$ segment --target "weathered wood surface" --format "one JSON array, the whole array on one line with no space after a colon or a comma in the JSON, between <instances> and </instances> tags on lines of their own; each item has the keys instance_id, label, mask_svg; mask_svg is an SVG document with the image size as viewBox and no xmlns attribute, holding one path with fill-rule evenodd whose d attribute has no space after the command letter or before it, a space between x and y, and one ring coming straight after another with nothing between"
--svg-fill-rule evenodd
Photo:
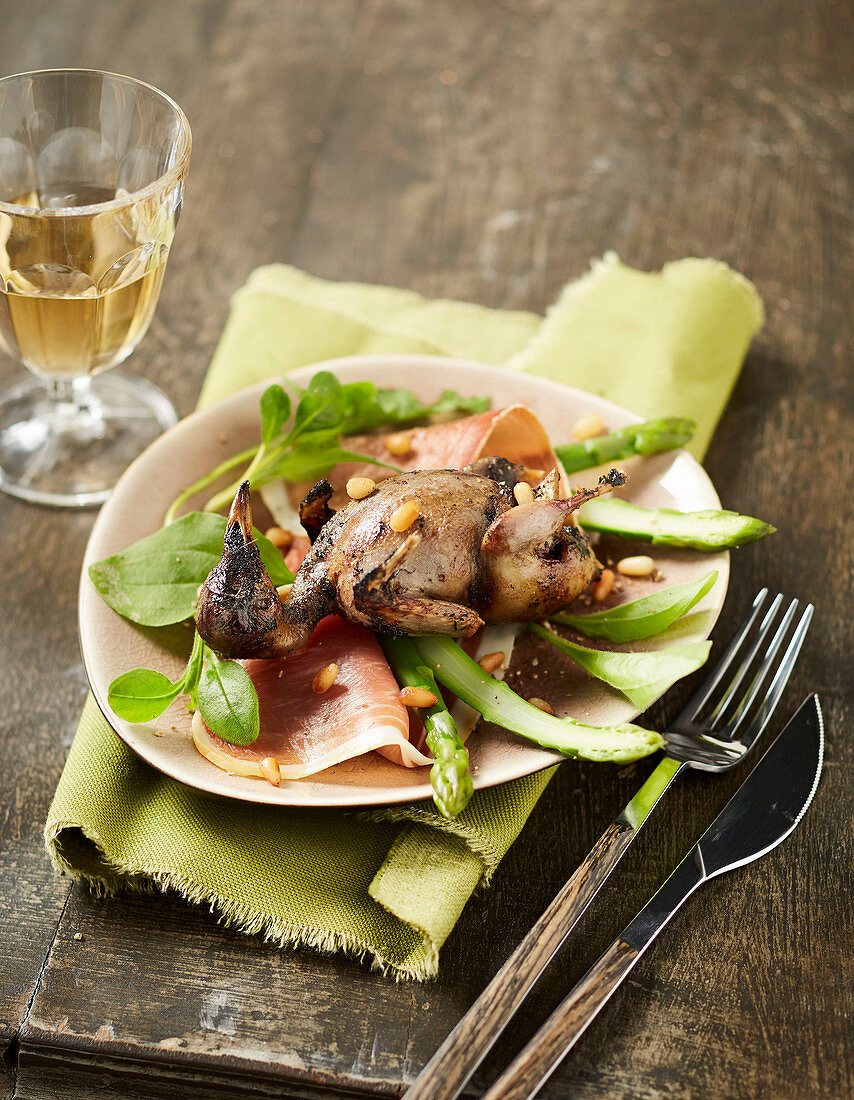
<instances>
[{"instance_id":1,"label":"weathered wood surface","mask_svg":"<svg viewBox=\"0 0 854 1100\"><path fill-rule=\"evenodd\" d=\"M546 1022L500 1076L490 1086L482 1100L526 1100L533 1095L580 1038L592 1020L603 1008L632 968L639 955L637 948L618 938L605 952L555 1010Z\"/></svg>"},{"instance_id":2,"label":"weathered wood surface","mask_svg":"<svg viewBox=\"0 0 854 1100\"><path fill-rule=\"evenodd\" d=\"M715 637L724 637L761 583L816 601L817 622L785 701L789 710L812 688L821 692L829 733L828 765L816 803L795 835L767 859L711 885L670 925L542 1093L545 1098L835 1098L852 1094L852 889L851 522L851 120L854 43L845 3L588 0L434 0L280 0L147 0L33 0L24 6L3 0L0 72L73 63L133 73L167 90L186 106L196 141L187 202L155 323L130 365L167 389L183 413L191 410L226 313L228 297L256 264L281 258L328 277L378 281L497 306L544 309L563 283L609 247L642 268L689 254L719 256L756 280L769 313L709 454L708 467L727 505L774 520L781 534L735 556L730 598ZM4 639L0 845L0 1026L5 1092L20 1098L394 1095L411 1081L636 787L645 769L563 767L487 892L472 901L444 951L441 978L429 986L396 984L343 959L282 952L218 927L209 914L169 898L95 899L54 875L41 847L41 828L86 689L74 626L77 579L92 516L51 513L3 499L0 503ZM637 847L474 1083L481 1092L635 911L740 780L738 775L686 782ZM688 694L683 686L652 714L662 723Z\"/></svg>"}]
</instances>

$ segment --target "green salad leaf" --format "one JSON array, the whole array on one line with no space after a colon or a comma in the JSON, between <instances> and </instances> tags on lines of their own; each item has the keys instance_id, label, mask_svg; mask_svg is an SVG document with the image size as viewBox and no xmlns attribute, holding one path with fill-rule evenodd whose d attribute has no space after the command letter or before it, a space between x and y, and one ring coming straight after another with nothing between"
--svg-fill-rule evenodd
<instances>
[{"instance_id":1,"label":"green salad leaf","mask_svg":"<svg viewBox=\"0 0 854 1100\"><path fill-rule=\"evenodd\" d=\"M260 408L262 439L262 444L267 445L277 436L281 433L290 416L291 408L291 402L289 397L282 387L278 385L272 385L265 390L260 400Z\"/></svg>"},{"instance_id":2,"label":"green salad leaf","mask_svg":"<svg viewBox=\"0 0 854 1100\"><path fill-rule=\"evenodd\" d=\"M154 670L143 668L138 668L120 675L111 682L108 691L108 703L112 710L120 717L130 722L141 723L152 721L160 715L183 690L183 679L174 684L163 674Z\"/></svg>"},{"instance_id":3,"label":"green salad leaf","mask_svg":"<svg viewBox=\"0 0 854 1100\"><path fill-rule=\"evenodd\" d=\"M454 390L444 390L436 401L425 406L407 389L377 389L372 400L363 405L348 431L353 434L384 426L401 426L426 417L455 413L470 415L485 411L488 407L489 399L485 397L464 398Z\"/></svg>"},{"instance_id":4,"label":"green salad leaf","mask_svg":"<svg viewBox=\"0 0 854 1100\"><path fill-rule=\"evenodd\" d=\"M161 626L182 622L192 617L195 610L198 588L221 559L226 518L209 513L192 512L122 551L89 566L89 576L105 602L122 616L140 625ZM258 531L252 529L262 560L274 584L279 585L291 583L294 577L276 547Z\"/></svg>"},{"instance_id":5,"label":"green salad leaf","mask_svg":"<svg viewBox=\"0 0 854 1100\"><path fill-rule=\"evenodd\" d=\"M202 718L213 733L232 744L247 745L256 740L260 732L259 704L256 690L245 668L236 661L219 659L213 651L206 647L207 668L202 672L198 687L198 705Z\"/></svg>"},{"instance_id":6,"label":"green salad leaf","mask_svg":"<svg viewBox=\"0 0 854 1100\"><path fill-rule=\"evenodd\" d=\"M589 636L606 638L617 643L625 643L644 639L666 630L671 624L684 615L709 592L717 580L718 572L714 570L702 578L675 585L641 598L601 611L582 614L559 613L551 616L551 621L571 627Z\"/></svg>"},{"instance_id":7,"label":"green salad leaf","mask_svg":"<svg viewBox=\"0 0 854 1100\"><path fill-rule=\"evenodd\" d=\"M552 645L590 674L622 692L642 712L676 682L701 667L707 660L712 644L707 641L669 647L658 651L628 653L598 650L574 644L538 623L528 623L529 629Z\"/></svg>"},{"instance_id":8,"label":"green salad leaf","mask_svg":"<svg viewBox=\"0 0 854 1100\"><path fill-rule=\"evenodd\" d=\"M197 697L199 683L204 665L204 660L207 647L205 645L197 631L195 631L192 651L184 675L184 691L189 695L190 707L193 711L199 703Z\"/></svg>"},{"instance_id":9,"label":"green salad leaf","mask_svg":"<svg viewBox=\"0 0 854 1100\"><path fill-rule=\"evenodd\" d=\"M216 511L230 501L240 483L248 479L254 489L280 479L293 481L312 480L323 476L339 462L356 461L382 466L397 472L399 467L347 449L342 444L342 439L381 427L394 428L433 416L456 412L464 415L484 411L488 406L488 397L465 398L451 390L445 390L435 402L424 405L409 389L381 388L370 382L341 383L330 371L318 371L303 390L294 386L298 396L291 428L287 430L291 409L291 402L282 386L276 382L267 388L261 398L262 443L238 457L249 464L238 479L212 497L205 506L205 511ZM182 503L213 482L238 463L237 459L225 463L183 491L167 512L167 520L171 520Z\"/></svg>"}]
</instances>

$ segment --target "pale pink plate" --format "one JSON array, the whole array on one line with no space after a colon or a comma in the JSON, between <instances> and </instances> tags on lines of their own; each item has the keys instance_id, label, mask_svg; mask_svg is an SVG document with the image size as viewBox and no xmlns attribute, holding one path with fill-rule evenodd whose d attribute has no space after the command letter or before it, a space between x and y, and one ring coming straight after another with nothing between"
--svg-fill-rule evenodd
<instances>
[{"instance_id":1,"label":"pale pink plate","mask_svg":"<svg viewBox=\"0 0 854 1100\"><path fill-rule=\"evenodd\" d=\"M162 631L139 628L119 617L101 600L88 577L88 565L122 549L160 527L165 510L179 491L228 457L259 441L258 400L267 382L235 394L215 406L193 414L162 436L129 468L97 518L87 550L81 582L79 610L81 643L86 670L99 706L120 737L147 762L181 782L206 792L261 803L307 806L380 805L431 797L428 768L404 769L373 753L334 767L314 777L273 786L264 781L228 775L199 755L193 746L188 712L177 702L158 721L145 725L131 724L116 717L106 703L109 684L118 674L139 666L156 668L175 680L183 667L190 638L189 628L177 627ZM640 417L601 398L543 379L466 361L412 355L343 358L294 372L292 380L302 385L319 369L330 369L344 381L371 380L383 386L408 386L423 400L434 400L443 389L452 388L466 395L490 395L493 408L521 401L530 405L557 444L572 440L572 426L585 412L598 412L609 428L638 421ZM621 694L590 678L521 632L508 682L523 693L549 697L559 712L599 725L630 720L637 712ZM677 451L620 464L632 475L627 497L644 506L690 510L721 507L715 489L701 466L685 451ZM475 788L489 787L545 768L561 758L494 726L480 726L468 740ZM729 570L728 554L643 547L653 555L667 585L698 578L717 568L720 576L711 592L678 627L679 643L706 639L724 600ZM651 582L627 582L624 600L655 589ZM572 476L574 482L595 483L595 473ZM637 647L653 650L663 643L654 637Z\"/></svg>"}]
</instances>

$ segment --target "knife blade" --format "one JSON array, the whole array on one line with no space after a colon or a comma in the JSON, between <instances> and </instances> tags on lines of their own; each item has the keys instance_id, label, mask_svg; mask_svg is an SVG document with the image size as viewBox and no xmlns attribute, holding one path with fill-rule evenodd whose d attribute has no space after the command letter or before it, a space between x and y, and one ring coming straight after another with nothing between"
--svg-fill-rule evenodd
<instances>
[{"instance_id":1,"label":"knife blade","mask_svg":"<svg viewBox=\"0 0 854 1100\"><path fill-rule=\"evenodd\" d=\"M710 879L761 857L782 842L796 826L812 800L822 768L824 739L822 714L817 694L807 698L718 816L660 890L625 929L622 938L641 952L694 889Z\"/></svg>"},{"instance_id":2,"label":"knife blade","mask_svg":"<svg viewBox=\"0 0 854 1100\"><path fill-rule=\"evenodd\" d=\"M659 890L579 982L525 1048L485 1094L481 1100L530 1100L562 1061L662 929L699 886L725 872L746 865L773 850L795 829L814 798L822 769L824 750L823 720L818 696L814 693L807 698L717 817Z\"/></svg>"}]
</instances>

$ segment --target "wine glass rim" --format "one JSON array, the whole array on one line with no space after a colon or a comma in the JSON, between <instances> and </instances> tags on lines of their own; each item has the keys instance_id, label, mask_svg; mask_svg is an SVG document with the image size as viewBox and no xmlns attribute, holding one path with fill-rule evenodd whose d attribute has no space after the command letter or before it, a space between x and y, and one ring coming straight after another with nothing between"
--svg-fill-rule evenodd
<instances>
[{"instance_id":1,"label":"wine glass rim","mask_svg":"<svg viewBox=\"0 0 854 1100\"><path fill-rule=\"evenodd\" d=\"M192 133L186 114L173 98L153 85L137 78L104 70L85 68L66 68L61 67L26 71L0 77L0 87L9 80L54 74L79 74L113 78L148 90L167 103L177 115L180 124L179 151L178 159L170 168L145 186L121 196L98 203L76 206L42 208L15 204L0 200L0 212L20 216L60 217L87 216L124 208L137 202L160 189L165 182L178 179L185 173L190 156L192 143Z\"/></svg>"}]
</instances>

